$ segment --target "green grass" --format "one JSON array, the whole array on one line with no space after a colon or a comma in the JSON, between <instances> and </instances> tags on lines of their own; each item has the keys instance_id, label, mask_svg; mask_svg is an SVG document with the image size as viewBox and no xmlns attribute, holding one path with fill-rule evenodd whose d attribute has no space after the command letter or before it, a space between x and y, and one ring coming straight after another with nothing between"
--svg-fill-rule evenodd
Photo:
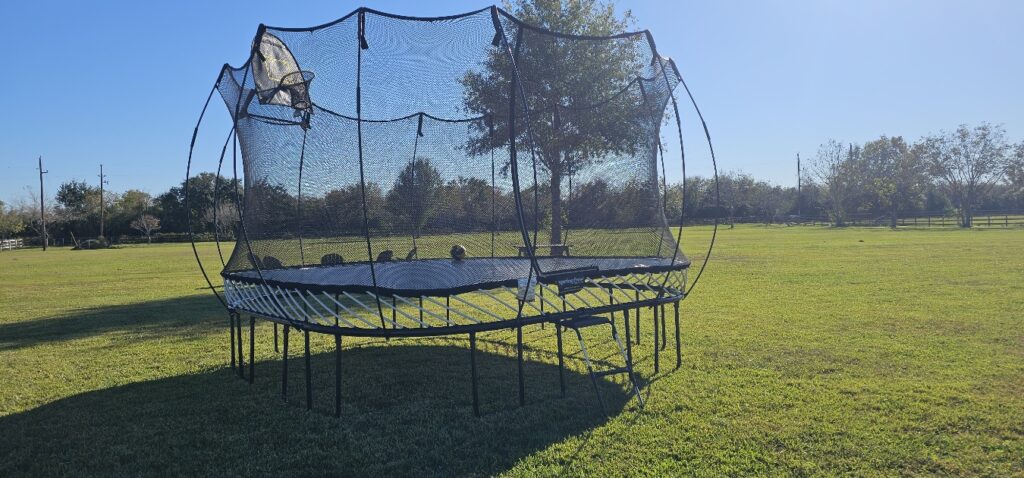
<instances>
[{"instance_id":1,"label":"green grass","mask_svg":"<svg viewBox=\"0 0 1024 478\"><path fill-rule=\"evenodd\" d=\"M333 359L331 339L313 336L316 412L304 410L300 335L293 334L289 404L280 401L281 356L273 354L271 326L258 324L255 386L235 378L228 367L227 317L203 285L187 245L134 246L100 251L36 250L0 252L0 475L481 475L542 476L827 475L1024 475L1024 230L912 230L740 227L722 231L712 264L692 297L683 302L683 366L673 371L674 351L663 351L661 374L653 374L649 311L645 313L643 343L635 349L648 405L640 411L620 380L602 384L613 413L601 415L572 340L567 399L559 399L553 329L527 328L527 407L516 406L514 335L504 332L484 334L480 359L482 418L472 417L466 338L381 341L346 339L343 355L343 418L333 419ZM605 359L612 352L603 331L587 331L596 355ZM200 252L214 262L216 250L204 243Z\"/></svg>"}]
</instances>

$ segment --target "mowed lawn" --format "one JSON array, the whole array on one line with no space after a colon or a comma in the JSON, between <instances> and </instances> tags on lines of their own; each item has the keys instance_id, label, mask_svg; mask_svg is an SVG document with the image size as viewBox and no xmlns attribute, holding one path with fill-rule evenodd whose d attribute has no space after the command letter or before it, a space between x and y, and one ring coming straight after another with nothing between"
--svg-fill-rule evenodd
<instances>
[{"instance_id":1,"label":"mowed lawn","mask_svg":"<svg viewBox=\"0 0 1024 478\"><path fill-rule=\"evenodd\" d=\"M27 250L0 253L0 476L41 475L329 475L358 476L507 474L511 476L925 475L1024 476L1024 230L906 230L744 226L722 232L709 270L682 307L683 366L676 371L672 346L661 353L661 373L654 374L650 311L644 311L641 345L634 348L648 406L640 410L620 379L601 384L611 413L601 414L573 339L568 337L568 398L559 398L553 327L527 329L527 407L517 406L514 333L498 332L481 335L480 365L482 418L472 416L467 337L385 341L346 338L342 355L343 416L333 418L334 354L331 338L313 336L315 411L306 411L300 334L292 334L288 404L281 400L281 354L274 354L271 325L257 325L255 385L241 381L229 368L227 315L205 288L188 245L143 245L103 251ZM614 360L606 331L589 329L586 337L600 360ZM211 265L218 260L212 244L201 244L201 252ZM694 244L707 240L707 230L695 233Z\"/></svg>"}]
</instances>

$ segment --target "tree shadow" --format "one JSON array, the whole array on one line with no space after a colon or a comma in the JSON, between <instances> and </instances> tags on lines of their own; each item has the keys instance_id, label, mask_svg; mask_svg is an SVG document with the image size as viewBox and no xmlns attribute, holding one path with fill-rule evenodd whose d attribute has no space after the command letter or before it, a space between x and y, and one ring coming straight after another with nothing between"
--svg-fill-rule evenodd
<instances>
[{"instance_id":1,"label":"tree shadow","mask_svg":"<svg viewBox=\"0 0 1024 478\"><path fill-rule=\"evenodd\" d=\"M518 407L515 357L480 349L477 354L482 418L475 418L472 409L469 350L461 346L398 341L345 347L342 352L342 417L334 419L334 352L312 355L314 411L307 411L301 333L290 337L288 404L281 397L282 360L257 361L253 386L239 379L230 368L143 382L80 394L0 419L0 476L81 474L86 475L305 475L380 476L411 475L481 476L499 473L526 456L572 437L584 434L610 419L599 408L589 376L566 369L567 398L559 398L558 366L532 361L526 364L528 406ZM600 387L611 416L619 413L632 399L621 384L601 380ZM330 347L333 338L313 335L315 350Z\"/></svg>"},{"instance_id":2,"label":"tree shadow","mask_svg":"<svg viewBox=\"0 0 1024 478\"><path fill-rule=\"evenodd\" d=\"M204 294L116 306L107 306L78 310L66 315L0 324L0 351L18 349L42 344L72 340L119 331L129 331L140 340L153 337L180 333L184 328L200 326L210 328L220 326L227 328L227 315L210 294ZM215 316L224 318L221 322L213 320Z\"/></svg>"}]
</instances>

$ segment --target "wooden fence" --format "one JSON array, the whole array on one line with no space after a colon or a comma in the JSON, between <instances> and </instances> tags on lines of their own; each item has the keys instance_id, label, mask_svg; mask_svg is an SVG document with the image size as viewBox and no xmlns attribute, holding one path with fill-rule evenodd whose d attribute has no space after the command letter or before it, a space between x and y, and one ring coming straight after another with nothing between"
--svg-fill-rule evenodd
<instances>
[{"instance_id":1,"label":"wooden fence","mask_svg":"<svg viewBox=\"0 0 1024 478\"><path fill-rule=\"evenodd\" d=\"M0 240L0 251L7 250L11 250L24 247L23 239L19 238L14 239L10 239Z\"/></svg>"}]
</instances>

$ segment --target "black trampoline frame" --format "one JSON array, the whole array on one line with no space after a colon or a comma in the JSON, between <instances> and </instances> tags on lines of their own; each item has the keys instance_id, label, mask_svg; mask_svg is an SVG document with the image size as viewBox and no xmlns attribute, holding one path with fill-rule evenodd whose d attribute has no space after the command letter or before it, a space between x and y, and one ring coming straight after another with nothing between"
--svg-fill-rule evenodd
<instances>
[{"instance_id":1,"label":"black trampoline frame","mask_svg":"<svg viewBox=\"0 0 1024 478\"><path fill-rule=\"evenodd\" d=\"M560 375L563 365L561 330L565 321L596 315L611 315L613 324L617 313L623 317L628 354L627 365L631 378L633 373L630 311L634 310L636 345L640 344L641 309L650 308L653 313L654 360L655 374L659 369L659 352L667 344L665 304L673 304L675 326L676 368L682 366L679 321L679 304L691 291L703 273L714 246L718 223L716 217L710 244L699 270L687 288L686 275L690 268L689 260L677 261L685 213L679 219L676 251L669 266L655 266L627 272L665 275L661 284L632 284L638 300L627 302L614 302L615 285L596 284L593 279L623 271L584 271L569 275L574 279L592 280L584 288L607 289L610 297L609 304L569 310L553 311L543 311L544 286L558 285L565 274L548 275L541 273L536 252L536 229L532 238L524 217L516 155L516 126L517 94L526 97L515 61L518 45L511 46L498 15L515 23L521 31L527 29L562 38L602 40L644 35L668 82L667 69L671 68L686 92L701 122L710 149L715 183L715 202L719 203L717 163L707 126L693 97L673 60L658 56L653 37L648 30L601 37L564 34L525 23L495 5L464 14L435 17L413 17L393 14L362 7L334 21L307 28L272 28L276 30L297 32L312 31L336 24L358 15L360 48L357 48L356 103L360 164L360 181L364 184L362 152L362 123L375 121L361 118L360 80L361 51L367 47L362 33L365 14L369 13L397 19L433 22L456 19L489 11L496 30L494 46L503 46L511 59L513 84L510 96L509 147L516 214L531 267L526 282L535 281L541 288L541 314L524 315L525 300L518 300L518 312L514 318L480 323L417 328L386 328L380 298L407 294L413 297L447 297L488 288L512 285L513 279L450 289L389 290L378 287L373 261L368 261L374 284L369 288L327 284L321 286L267 280L257 262L254 270L259 278L243 277L236 273L222 273L227 294L229 282L240 281L267 288L298 287L307 292L340 292L371 293L375 299L382 326L378 328L347 327L325 325L274 314L232 307L217 291L205 270L196 247L191 218L187 222L194 255L206 281L217 298L228 311L230 320L231 366L242 377L246 376L244 363L242 314L249 315L249 370L247 380L252 383L254 378L255 321L257 317L274 323L274 349L278 351L278 325L284 326L284 360L287 365L289 329L303 332L305 341L306 407L312 409L313 397L311 381L309 338L311 332L335 336L336 351L335 414L340 415L341 340L343 336L392 338L467 335L470 343L473 406L475 415L480 415L477 388L476 333L506 329L517 329L517 344L519 403L525 405L523 365L523 326L552 323L558 333L558 356ZM193 152L200 125L225 69L234 69L225 64L202 109L190 143L184 195L186 214L190 214L188 181L191 174ZM236 123L224 144L218 169L218 182L228 143L232 143L235 186L235 201L238 206L237 141L237 115L243 98L240 93L234 114ZM679 136L683 172L684 198L686 173L680 113L674 92L669 93ZM249 240L239 207L239 241L249 247ZM682 284L678 288L667 287L672 272L683 273ZM531 150L535 147L529 127L529 107L524 107L525 122ZM282 395L287 398L287 366L283 368ZM419 111L404 118L429 116L436 120L447 121ZM640 289L653 293L656 297L640 299ZM223 262L219 235L215 233L218 251ZM364 227L369 252L369 227ZM257 38L267 27L260 25ZM240 69L249 68L248 60ZM364 222L366 216L364 196Z\"/></svg>"}]
</instances>

